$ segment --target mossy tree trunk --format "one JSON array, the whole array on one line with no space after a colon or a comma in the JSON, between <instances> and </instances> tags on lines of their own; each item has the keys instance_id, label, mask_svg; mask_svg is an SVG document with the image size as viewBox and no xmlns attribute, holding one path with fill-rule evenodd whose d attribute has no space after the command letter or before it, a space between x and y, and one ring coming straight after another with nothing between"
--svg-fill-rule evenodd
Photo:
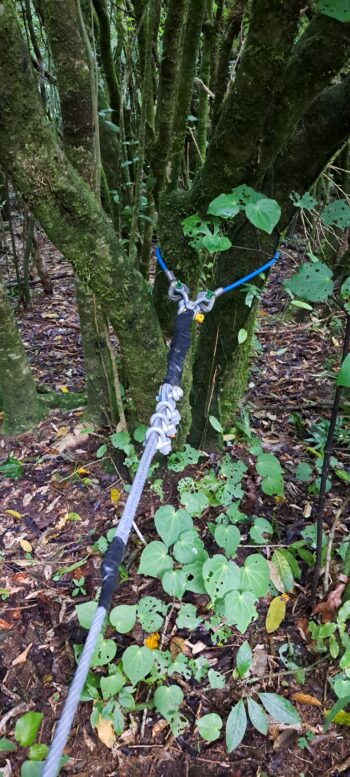
<instances>
[{"instance_id":1,"label":"mossy tree trunk","mask_svg":"<svg viewBox=\"0 0 350 777\"><path fill-rule=\"evenodd\" d=\"M100 197L99 176L99 148L97 102L97 92L89 40L84 27L84 22L76 0L48 0L45 6L45 18L49 41L55 64L61 107L64 148L68 157L78 172L98 198ZM88 418L99 426L108 423L115 425L118 419L117 403L113 383L113 373L107 341L108 333L108 322L94 295L76 274L75 283L86 376L88 399L87 410Z\"/></svg>"},{"instance_id":2,"label":"mossy tree trunk","mask_svg":"<svg viewBox=\"0 0 350 777\"><path fill-rule=\"evenodd\" d=\"M33 427L43 415L39 402L34 379L18 329L10 302L0 281L0 389L1 405L5 415L3 427L5 433L18 434Z\"/></svg>"},{"instance_id":3,"label":"mossy tree trunk","mask_svg":"<svg viewBox=\"0 0 350 777\"><path fill-rule=\"evenodd\" d=\"M30 60L22 38L12 2L6 0L0 20L0 48L2 52L0 64L0 155L5 169L9 171L16 187L51 240L72 264L82 281L92 289L117 333L136 414L139 419L147 420L154 405L154 399L161 377L164 373L166 351L155 312L151 304L145 281L123 254L115 233L89 187L66 159L54 139L41 108ZM11 48L5 43L11 38Z\"/></svg>"}]
</instances>

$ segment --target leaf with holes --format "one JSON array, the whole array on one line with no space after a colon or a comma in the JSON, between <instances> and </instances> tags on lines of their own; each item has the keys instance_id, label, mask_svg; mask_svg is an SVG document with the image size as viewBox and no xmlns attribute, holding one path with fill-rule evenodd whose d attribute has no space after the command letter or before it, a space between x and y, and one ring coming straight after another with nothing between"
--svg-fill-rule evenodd
<instances>
[{"instance_id":1,"label":"leaf with holes","mask_svg":"<svg viewBox=\"0 0 350 777\"><path fill-rule=\"evenodd\" d=\"M147 596L140 599L137 605L137 616L144 631L149 633L158 631L162 627L166 613L167 613L168 606L158 598L151 596Z\"/></svg>"},{"instance_id":2,"label":"leaf with holes","mask_svg":"<svg viewBox=\"0 0 350 777\"><path fill-rule=\"evenodd\" d=\"M235 625L240 632L240 633L244 634L250 623L257 618L258 614L255 607L256 597L254 593L250 591L235 591L231 591L225 595L225 617L228 625Z\"/></svg>"},{"instance_id":3,"label":"leaf with holes","mask_svg":"<svg viewBox=\"0 0 350 777\"><path fill-rule=\"evenodd\" d=\"M182 569L174 569L165 572L162 577L162 585L164 590L169 596L181 599L185 592L187 584L187 577L185 573Z\"/></svg>"},{"instance_id":4,"label":"leaf with holes","mask_svg":"<svg viewBox=\"0 0 350 777\"><path fill-rule=\"evenodd\" d=\"M242 740L245 734L247 726L247 718L243 700L241 699L231 710L226 723L226 739L227 749L229 753L236 749Z\"/></svg>"},{"instance_id":5,"label":"leaf with holes","mask_svg":"<svg viewBox=\"0 0 350 777\"><path fill-rule=\"evenodd\" d=\"M180 498L181 502L190 515L195 516L200 516L203 512L209 505L209 501L207 496L205 494L201 493L182 492Z\"/></svg>"},{"instance_id":6,"label":"leaf with holes","mask_svg":"<svg viewBox=\"0 0 350 777\"><path fill-rule=\"evenodd\" d=\"M240 591L252 591L256 597L262 597L266 595L269 583L269 568L266 559L260 554L252 554L246 558L244 565L241 571Z\"/></svg>"},{"instance_id":7,"label":"leaf with holes","mask_svg":"<svg viewBox=\"0 0 350 777\"><path fill-rule=\"evenodd\" d=\"M157 531L159 535L167 547L173 545L183 532L193 529L193 522L191 516L184 510L177 510L171 505L166 505L159 508L155 513L154 520Z\"/></svg>"},{"instance_id":8,"label":"leaf with holes","mask_svg":"<svg viewBox=\"0 0 350 777\"><path fill-rule=\"evenodd\" d=\"M102 666L109 664L114 658L116 654L116 646L115 642L111 639L105 639L101 633L98 638L96 646L91 663L91 667L95 667Z\"/></svg>"},{"instance_id":9,"label":"leaf with holes","mask_svg":"<svg viewBox=\"0 0 350 777\"><path fill-rule=\"evenodd\" d=\"M231 194L222 194L220 195L210 202L207 212L208 214L212 215L226 219L234 218L240 211L241 207L234 192L229 193Z\"/></svg>"},{"instance_id":10,"label":"leaf with holes","mask_svg":"<svg viewBox=\"0 0 350 777\"><path fill-rule=\"evenodd\" d=\"M251 722L255 729L261 734L266 735L268 730L268 723L266 714L260 705L252 699L248 698L247 702L248 708L248 714Z\"/></svg>"},{"instance_id":11,"label":"leaf with holes","mask_svg":"<svg viewBox=\"0 0 350 777\"><path fill-rule=\"evenodd\" d=\"M225 676L219 672L216 671L212 669L211 668L208 672L208 680L211 688L216 689L222 689L225 685Z\"/></svg>"},{"instance_id":12,"label":"leaf with holes","mask_svg":"<svg viewBox=\"0 0 350 777\"><path fill-rule=\"evenodd\" d=\"M187 466L190 464L196 464L201 456L202 455L201 451L198 451L188 444L185 444L183 450L174 452L169 458L167 466L169 470L180 472Z\"/></svg>"},{"instance_id":13,"label":"leaf with holes","mask_svg":"<svg viewBox=\"0 0 350 777\"><path fill-rule=\"evenodd\" d=\"M149 648L142 646L132 645L125 650L122 656L123 671L135 687L139 681L144 679L151 670L155 660L153 653Z\"/></svg>"},{"instance_id":14,"label":"leaf with holes","mask_svg":"<svg viewBox=\"0 0 350 777\"><path fill-rule=\"evenodd\" d=\"M293 191L290 196L293 202L293 206L306 210L312 210L317 204L317 200L308 192L304 193L304 195L300 195Z\"/></svg>"},{"instance_id":15,"label":"leaf with holes","mask_svg":"<svg viewBox=\"0 0 350 777\"><path fill-rule=\"evenodd\" d=\"M283 282L284 287L298 298L312 302L320 302L324 301L332 294L334 284L332 278L333 274L331 269L325 264L321 262L307 263L303 264L298 272L289 279Z\"/></svg>"},{"instance_id":16,"label":"leaf with holes","mask_svg":"<svg viewBox=\"0 0 350 777\"><path fill-rule=\"evenodd\" d=\"M336 19L341 22L350 22L350 9L349 0L318 0L318 10L323 14L331 17Z\"/></svg>"},{"instance_id":17,"label":"leaf with holes","mask_svg":"<svg viewBox=\"0 0 350 777\"><path fill-rule=\"evenodd\" d=\"M281 208L275 199L263 198L254 203L248 203L245 208L245 213L249 221L256 227L270 234L271 234L279 219L281 214Z\"/></svg>"},{"instance_id":18,"label":"leaf with holes","mask_svg":"<svg viewBox=\"0 0 350 777\"><path fill-rule=\"evenodd\" d=\"M277 722L278 722L290 725L299 725L301 722L300 717L297 711L289 701L280 695L273 693L258 693L259 698L269 715Z\"/></svg>"},{"instance_id":19,"label":"leaf with holes","mask_svg":"<svg viewBox=\"0 0 350 777\"><path fill-rule=\"evenodd\" d=\"M268 540L265 535L273 535L273 528L271 524L267 519L261 517L255 518L254 524L250 530L250 537L254 543L261 544L267 542Z\"/></svg>"},{"instance_id":20,"label":"leaf with holes","mask_svg":"<svg viewBox=\"0 0 350 777\"><path fill-rule=\"evenodd\" d=\"M238 588L240 581L240 568L233 562L228 561L225 556L218 554L207 560L203 566L203 578L205 587L207 592L213 601L219 598L223 598L227 592Z\"/></svg>"},{"instance_id":21,"label":"leaf with holes","mask_svg":"<svg viewBox=\"0 0 350 777\"><path fill-rule=\"evenodd\" d=\"M185 572L187 579L186 590L196 593L206 593L206 589L204 584L203 575L203 560L201 559L190 564L183 565L183 571Z\"/></svg>"},{"instance_id":22,"label":"leaf with holes","mask_svg":"<svg viewBox=\"0 0 350 777\"><path fill-rule=\"evenodd\" d=\"M218 525L215 530L214 536L217 544L224 549L225 552L228 557L233 557L236 555L236 551L240 543L240 533L237 527L233 525Z\"/></svg>"},{"instance_id":23,"label":"leaf with holes","mask_svg":"<svg viewBox=\"0 0 350 777\"><path fill-rule=\"evenodd\" d=\"M232 193L235 197L237 202L241 205L242 208L249 202L255 203L263 198L263 195L255 190L251 187L245 184L233 188Z\"/></svg>"},{"instance_id":24,"label":"leaf with holes","mask_svg":"<svg viewBox=\"0 0 350 777\"><path fill-rule=\"evenodd\" d=\"M109 617L111 625L120 633L125 634L132 630L135 624L136 620L137 607L134 605L118 605L111 610Z\"/></svg>"},{"instance_id":25,"label":"leaf with holes","mask_svg":"<svg viewBox=\"0 0 350 777\"><path fill-rule=\"evenodd\" d=\"M204 248L211 254L227 250L231 247L232 244L229 238L221 234L217 233L215 234L205 235L202 241Z\"/></svg>"},{"instance_id":26,"label":"leaf with holes","mask_svg":"<svg viewBox=\"0 0 350 777\"><path fill-rule=\"evenodd\" d=\"M339 386L350 387L350 354L348 354L343 361L337 378L337 385Z\"/></svg>"},{"instance_id":27,"label":"leaf with holes","mask_svg":"<svg viewBox=\"0 0 350 777\"><path fill-rule=\"evenodd\" d=\"M350 226L350 207L346 200L342 200L338 199L328 204L321 212L320 216L326 225L335 225L344 229Z\"/></svg>"},{"instance_id":28,"label":"leaf with holes","mask_svg":"<svg viewBox=\"0 0 350 777\"><path fill-rule=\"evenodd\" d=\"M203 619L196 615L197 611L195 606L189 603L181 605L176 621L176 624L179 629L183 629L183 628L191 630L197 628Z\"/></svg>"},{"instance_id":29,"label":"leaf with holes","mask_svg":"<svg viewBox=\"0 0 350 777\"><path fill-rule=\"evenodd\" d=\"M167 570L172 568L173 562L171 558L167 553L167 549L164 543L157 541L153 541L145 547L141 555L140 562L138 570L138 574L144 574L156 578L161 576Z\"/></svg>"},{"instance_id":30,"label":"leaf with holes","mask_svg":"<svg viewBox=\"0 0 350 777\"><path fill-rule=\"evenodd\" d=\"M196 724L199 732L202 738L208 742L212 742L218 739L220 735L223 723L221 718L218 714L214 713L210 713L196 720Z\"/></svg>"}]
</instances>

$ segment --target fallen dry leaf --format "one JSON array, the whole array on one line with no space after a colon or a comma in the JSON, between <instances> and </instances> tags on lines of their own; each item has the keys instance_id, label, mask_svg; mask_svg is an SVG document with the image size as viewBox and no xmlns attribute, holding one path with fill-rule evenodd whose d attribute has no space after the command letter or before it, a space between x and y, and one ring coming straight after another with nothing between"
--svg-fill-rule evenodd
<instances>
[{"instance_id":1,"label":"fallen dry leaf","mask_svg":"<svg viewBox=\"0 0 350 777\"><path fill-rule=\"evenodd\" d=\"M13 628L13 624L8 623L7 621L1 618L0 619L0 631L1 629L5 630L9 630Z\"/></svg>"},{"instance_id":2,"label":"fallen dry leaf","mask_svg":"<svg viewBox=\"0 0 350 777\"><path fill-rule=\"evenodd\" d=\"M18 511L11 509L6 509L5 512L8 515L15 518L16 519L21 519L22 515Z\"/></svg>"},{"instance_id":3,"label":"fallen dry leaf","mask_svg":"<svg viewBox=\"0 0 350 777\"><path fill-rule=\"evenodd\" d=\"M292 744L293 740L296 736L297 733L295 729L290 728L280 732L274 741L273 748L275 751L284 748L288 747Z\"/></svg>"},{"instance_id":4,"label":"fallen dry leaf","mask_svg":"<svg viewBox=\"0 0 350 777\"><path fill-rule=\"evenodd\" d=\"M104 717L100 716L97 721L96 726L97 734L100 741L107 747L111 749L114 745L116 741L116 736L113 727L112 722L103 718Z\"/></svg>"},{"instance_id":5,"label":"fallen dry leaf","mask_svg":"<svg viewBox=\"0 0 350 777\"><path fill-rule=\"evenodd\" d=\"M266 647L264 644L257 644L253 651L253 660L251 670L252 676L262 677L266 673L267 667L268 655Z\"/></svg>"},{"instance_id":6,"label":"fallen dry leaf","mask_svg":"<svg viewBox=\"0 0 350 777\"><path fill-rule=\"evenodd\" d=\"M21 654L18 655L12 662L11 666L15 666L26 662L28 654L31 648L33 643L30 643Z\"/></svg>"},{"instance_id":7,"label":"fallen dry leaf","mask_svg":"<svg viewBox=\"0 0 350 777\"><path fill-rule=\"evenodd\" d=\"M326 600L317 604L312 613L314 615L321 613L322 622L326 623L331 621L337 609L341 606L342 600L342 595L348 581L348 577L344 575L339 575L339 581L340 581L334 590L330 592Z\"/></svg>"},{"instance_id":8,"label":"fallen dry leaf","mask_svg":"<svg viewBox=\"0 0 350 777\"><path fill-rule=\"evenodd\" d=\"M321 702L315 697L309 694L308 694L301 692L296 692L291 695L291 700L295 702L312 706L322 706Z\"/></svg>"},{"instance_id":9,"label":"fallen dry leaf","mask_svg":"<svg viewBox=\"0 0 350 777\"><path fill-rule=\"evenodd\" d=\"M299 618L296 625L301 636L304 641L309 642L310 640L310 634L308 622L307 618L303 617L302 617L300 618Z\"/></svg>"},{"instance_id":10,"label":"fallen dry leaf","mask_svg":"<svg viewBox=\"0 0 350 777\"><path fill-rule=\"evenodd\" d=\"M25 552L30 553L32 552L32 546L29 541L26 540L21 538L19 541L19 543L21 547Z\"/></svg>"},{"instance_id":11,"label":"fallen dry leaf","mask_svg":"<svg viewBox=\"0 0 350 777\"><path fill-rule=\"evenodd\" d=\"M180 652L187 656L191 655L191 652L186 644L185 640L180 637L173 637L170 642L170 646L169 647L172 660L174 661L176 657Z\"/></svg>"},{"instance_id":12,"label":"fallen dry leaf","mask_svg":"<svg viewBox=\"0 0 350 777\"><path fill-rule=\"evenodd\" d=\"M166 720L162 718L153 725L152 730L152 738L156 738L158 736L167 728L169 724Z\"/></svg>"}]
</instances>

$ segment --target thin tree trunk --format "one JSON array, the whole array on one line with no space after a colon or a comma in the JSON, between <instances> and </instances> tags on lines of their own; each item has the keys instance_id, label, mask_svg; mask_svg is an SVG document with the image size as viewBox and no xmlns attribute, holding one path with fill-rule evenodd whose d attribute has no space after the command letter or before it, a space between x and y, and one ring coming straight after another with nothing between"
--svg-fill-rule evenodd
<instances>
[{"instance_id":1,"label":"thin tree trunk","mask_svg":"<svg viewBox=\"0 0 350 777\"><path fill-rule=\"evenodd\" d=\"M44 416L39 403L34 380L17 326L12 308L6 293L0 281L0 397L5 416L3 431L12 434L20 433L31 428Z\"/></svg>"},{"instance_id":2,"label":"thin tree trunk","mask_svg":"<svg viewBox=\"0 0 350 777\"><path fill-rule=\"evenodd\" d=\"M42 254L42 247L43 243L42 238L35 224L34 225L32 251L33 263L37 270L45 295L53 295L53 285Z\"/></svg>"},{"instance_id":3,"label":"thin tree trunk","mask_svg":"<svg viewBox=\"0 0 350 777\"><path fill-rule=\"evenodd\" d=\"M170 187L173 189L177 187L184 151L187 117L189 113L191 101L193 82L195 76L201 33L205 10L206 0L189 0L182 52L181 63L178 77L176 101L176 110L174 118L172 147L170 157Z\"/></svg>"}]
</instances>

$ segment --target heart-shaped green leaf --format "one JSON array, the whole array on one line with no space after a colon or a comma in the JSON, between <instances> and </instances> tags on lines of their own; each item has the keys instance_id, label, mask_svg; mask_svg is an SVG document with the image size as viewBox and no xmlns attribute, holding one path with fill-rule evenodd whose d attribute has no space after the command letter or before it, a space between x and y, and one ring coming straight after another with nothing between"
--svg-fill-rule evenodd
<instances>
[{"instance_id":1,"label":"heart-shaped green leaf","mask_svg":"<svg viewBox=\"0 0 350 777\"><path fill-rule=\"evenodd\" d=\"M202 738L208 742L212 742L218 739L220 735L223 723L221 718L218 714L214 713L210 713L198 719L196 723L198 730Z\"/></svg>"},{"instance_id":2,"label":"heart-shaped green leaf","mask_svg":"<svg viewBox=\"0 0 350 777\"><path fill-rule=\"evenodd\" d=\"M157 531L159 535L167 547L168 547L174 544L183 532L193 529L193 522L191 516L184 510L177 510L171 505L166 505L159 508L155 514L154 520Z\"/></svg>"},{"instance_id":3,"label":"heart-shaped green leaf","mask_svg":"<svg viewBox=\"0 0 350 777\"><path fill-rule=\"evenodd\" d=\"M109 616L111 625L115 628L118 632L123 634L131 631L135 624L136 620L136 614L137 610L136 605L119 605L112 609Z\"/></svg>"},{"instance_id":4,"label":"heart-shaped green leaf","mask_svg":"<svg viewBox=\"0 0 350 777\"><path fill-rule=\"evenodd\" d=\"M133 685L135 686L139 681L144 679L151 670L155 660L154 654L149 648L142 646L132 645L125 650L122 657L123 670Z\"/></svg>"},{"instance_id":5,"label":"heart-shaped green leaf","mask_svg":"<svg viewBox=\"0 0 350 777\"><path fill-rule=\"evenodd\" d=\"M203 579L206 590L213 601L223 598L227 592L238 588L240 581L240 569L234 562L228 561L223 555L218 554L207 560L203 566Z\"/></svg>"},{"instance_id":6,"label":"heart-shaped green leaf","mask_svg":"<svg viewBox=\"0 0 350 777\"><path fill-rule=\"evenodd\" d=\"M170 716L177 712L183 701L183 693L181 689L178 685L174 685L166 686L164 685L157 688L154 695L154 701L155 707L160 714L166 719Z\"/></svg>"},{"instance_id":7,"label":"heart-shaped green leaf","mask_svg":"<svg viewBox=\"0 0 350 777\"><path fill-rule=\"evenodd\" d=\"M245 208L245 213L248 219L253 225L269 234L271 234L279 219L281 214L281 208L275 199L263 198L254 203L248 203Z\"/></svg>"},{"instance_id":8,"label":"heart-shaped green leaf","mask_svg":"<svg viewBox=\"0 0 350 777\"><path fill-rule=\"evenodd\" d=\"M14 736L16 740L21 746L26 747L31 746L34 742L43 718L43 713L32 711L30 711L21 716L17 721L14 732Z\"/></svg>"},{"instance_id":9,"label":"heart-shaped green leaf","mask_svg":"<svg viewBox=\"0 0 350 777\"><path fill-rule=\"evenodd\" d=\"M266 559L260 554L252 554L246 558L244 565L241 571L240 591L252 591L256 597L262 597L266 595L269 583L269 568Z\"/></svg>"},{"instance_id":10,"label":"heart-shaped green leaf","mask_svg":"<svg viewBox=\"0 0 350 777\"><path fill-rule=\"evenodd\" d=\"M224 549L225 552L228 557L233 557L236 555L236 551L240 543L240 533L237 527L233 525L218 525L215 530L214 536L217 544Z\"/></svg>"},{"instance_id":11,"label":"heart-shaped green leaf","mask_svg":"<svg viewBox=\"0 0 350 777\"><path fill-rule=\"evenodd\" d=\"M245 591L241 592L235 591L231 591L225 595L225 617L228 625L236 625L237 628L243 635L253 619L257 618L258 614L255 607L256 596L250 591Z\"/></svg>"},{"instance_id":12,"label":"heart-shaped green leaf","mask_svg":"<svg viewBox=\"0 0 350 777\"><path fill-rule=\"evenodd\" d=\"M173 563L171 557L167 554L167 549L164 543L157 541L153 541L146 546L141 555L140 562L138 570L138 574L144 574L153 577L161 577L164 572L172 567Z\"/></svg>"}]
</instances>

